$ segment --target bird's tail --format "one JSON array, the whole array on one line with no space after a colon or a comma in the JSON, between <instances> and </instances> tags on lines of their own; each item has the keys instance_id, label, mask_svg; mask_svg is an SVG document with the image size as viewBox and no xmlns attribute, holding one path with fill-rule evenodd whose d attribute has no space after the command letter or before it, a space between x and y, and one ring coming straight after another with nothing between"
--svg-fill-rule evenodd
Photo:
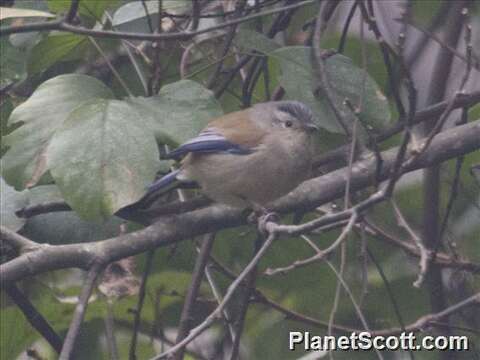
<instances>
[{"instance_id":1,"label":"bird's tail","mask_svg":"<svg viewBox=\"0 0 480 360\"><path fill-rule=\"evenodd\" d=\"M181 170L175 170L162 177L153 182L152 184L147 187L147 191L141 199L136 202L125 207L119 210L121 213L130 215L139 209L145 209L149 207L160 196L170 191L178 188L185 189L198 188L198 184L192 181L179 180L177 176Z\"/></svg>"}]
</instances>

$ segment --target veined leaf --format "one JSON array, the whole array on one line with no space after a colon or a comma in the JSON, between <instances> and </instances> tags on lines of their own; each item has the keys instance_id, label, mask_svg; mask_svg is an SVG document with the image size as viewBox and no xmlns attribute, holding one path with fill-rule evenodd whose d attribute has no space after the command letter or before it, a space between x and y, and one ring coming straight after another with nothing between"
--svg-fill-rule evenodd
<instances>
[{"instance_id":1,"label":"veined leaf","mask_svg":"<svg viewBox=\"0 0 480 360\"><path fill-rule=\"evenodd\" d=\"M89 76L73 74L58 76L47 81L38 87L29 99L14 109L9 119L9 125L18 124L24 124L2 139L5 145L10 147L2 159L2 174L6 181L17 189L34 186L47 170L45 151L53 135L74 108L91 99L112 97L111 91L98 80Z\"/></svg>"},{"instance_id":2,"label":"veined leaf","mask_svg":"<svg viewBox=\"0 0 480 360\"><path fill-rule=\"evenodd\" d=\"M353 115L344 103L346 97L356 106L360 107L361 111L358 115L363 125L374 131L379 131L390 124L391 116L387 99L373 79L362 69L358 68L350 59L337 53L326 60L326 71L333 94L335 106L349 120L350 126L354 120ZM299 46L279 48L271 53L272 61L277 64L280 72L280 83L286 91L288 97L302 101L311 107L319 121L319 126L331 132L343 133L343 129L339 125L325 97L316 99L312 91L316 83L310 60L310 48Z\"/></svg>"},{"instance_id":3,"label":"veined leaf","mask_svg":"<svg viewBox=\"0 0 480 360\"><path fill-rule=\"evenodd\" d=\"M116 100L96 99L77 107L55 133L48 148L46 156L49 168L65 200L85 220L104 220L121 208L136 201L142 197L148 184L152 182L159 165L159 153L154 137L143 124L138 113L127 102Z\"/></svg>"}]
</instances>

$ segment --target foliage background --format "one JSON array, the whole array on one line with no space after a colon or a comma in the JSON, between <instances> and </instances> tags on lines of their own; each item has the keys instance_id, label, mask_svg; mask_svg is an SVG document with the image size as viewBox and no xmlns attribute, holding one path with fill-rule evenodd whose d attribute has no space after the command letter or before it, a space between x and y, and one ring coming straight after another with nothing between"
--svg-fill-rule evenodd
<instances>
[{"instance_id":1,"label":"foliage background","mask_svg":"<svg viewBox=\"0 0 480 360\"><path fill-rule=\"evenodd\" d=\"M194 41L159 41L152 49L152 42L94 38L76 34L53 31L19 33L1 37L2 224L37 242L55 244L79 243L105 239L140 227L114 216L117 210L140 199L157 172L167 170L170 164L157 160L165 145L174 147L197 133L211 118L267 99L280 84L288 97L310 103L321 121L320 153L346 142L327 104L318 102L311 92L315 79L304 44L318 9L318 1L298 8L283 30L271 40L264 35L275 16L266 16L240 25L220 73L215 72L228 31L223 29L196 37ZM412 287L418 273L417 260L367 233L362 240L358 232L349 236L345 277L372 329L398 327L398 312L405 325L432 311L427 287ZM359 117L374 134L392 125L398 115L388 84L387 71L376 41L370 34L362 38L357 15L348 34L344 53L328 59L328 72L338 97L335 102L341 107L344 97L355 98L365 80L365 109ZM184 241L171 248L160 248L155 253L141 318L138 359L149 358L161 350L163 338L174 340L174 335L197 255L194 241ZM329 319L338 279L325 261L278 276L259 276L256 286L282 306L318 319ZM288 331L298 330L322 335L326 331L289 319L267 305L255 304L249 308L240 351L246 359L292 359L302 356L303 350L287 351ZM98 292L90 304L75 351L76 358L110 358L105 337L105 319L112 309L119 357L128 358L133 315L138 299L136 295L109 300ZM61 337L66 333L83 279L82 271L68 269L42 275L21 282L22 290ZM455 244L455 251L475 264L480 262L479 184L469 170L480 161L478 152L466 155L460 176L462 182L448 223L446 240ZM149 27L158 23L158 2L146 1L149 17L140 1L81 1L76 21L87 27L108 28L124 31L149 32ZM2 290L1 359L16 359L28 349L35 349L42 358L55 358L55 353L24 318L21 312ZM251 258L256 234L249 226L218 232L212 255L238 274ZM419 171L405 176L396 188L395 199L412 229L421 229L424 186ZM281 240L262 260L259 269L274 268L311 255L309 246L299 238ZM252 52L269 72L260 72L258 82L246 93L238 73L221 94L219 89L240 57ZM480 290L478 274L444 270L444 289L451 304ZM468 329L454 331L469 336L473 350L455 355L459 360L479 357L479 307L454 315L454 323ZM419 96L419 109L427 105L426 92L431 74L425 70L433 61L439 48L429 44L412 70ZM216 348L228 353L224 326L215 326L195 341L193 351L209 357ZM367 217L401 239L409 236L398 224L390 202L374 207ZM444 1L411 1L414 22L428 27L435 15L449 10ZM75 210L42 214L24 220L13 213L24 206L63 200ZM10 1L11 8L43 11L57 16L68 11L70 1ZM344 19L353 1L343 1L322 41L322 48L337 48ZM342 294L334 322L356 328L362 328L348 295ZM403 11L404 2L385 2L377 20L384 29L399 29L393 19ZM441 168L441 210L446 207L455 173L453 159ZM195 321L199 321L216 307L207 283L201 287ZM479 54L478 4L471 4L469 17L473 30L473 49ZM162 1L163 10L181 15L189 13L190 1ZM448 95L457 89L463 63L456 61L445 88ZM319 248L325 248L339 236L339 229L311 236ZM22 25L40 18L23 12L21 17L1 18L2 25ZM234 0L211 5L211 11L235 11ZM479 90L479 71L473 71L465 92ZM145 255L135 256L135 272L139 277L145 269ZM382 150L401 143L399 134L380 144ZM228 285L228 279L214 271L215 281L223 291ZM438 352L415 353L415 359L438 359ZM409 359L408 353L385 353L387 359ZM202 19L199 28L215 25L221 18ZM170 17L161 20L165 32L176 27ZM374 359L372 352L355 353L357 359ZM470 109L470 120L478 119L479 105ZM361 248L365 241L378 267ZM266 9L284 5L290 2L270 1ZM350 359L352 354L336 352L335 359ZM362 53L367 52L366 78ZM406 38L419 38L413 29ZM338 266L338 254L329 260ZM9 259L9 252L3 252L2 261ZM368 276L367 288L361 276Z\"/></svg>"}]
</instances>

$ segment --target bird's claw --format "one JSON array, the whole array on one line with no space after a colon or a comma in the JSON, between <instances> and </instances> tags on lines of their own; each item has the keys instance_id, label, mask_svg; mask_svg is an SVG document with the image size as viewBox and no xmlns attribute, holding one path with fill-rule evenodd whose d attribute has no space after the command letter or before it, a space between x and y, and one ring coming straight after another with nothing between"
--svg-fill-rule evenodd
<instances>
[{"instance_id":1,"label":"bird's claw","mask_svg":"<svg viewBox=\"0 0 480 360\"><path fill-rule=\"evenodd\" d=\"M268 234L267 225L268 222L277 222L281 219L280 218L278 214L274 212L266 212L258 218L258 227L259 231L263 234Z\"/></svg>"}]
</instances>

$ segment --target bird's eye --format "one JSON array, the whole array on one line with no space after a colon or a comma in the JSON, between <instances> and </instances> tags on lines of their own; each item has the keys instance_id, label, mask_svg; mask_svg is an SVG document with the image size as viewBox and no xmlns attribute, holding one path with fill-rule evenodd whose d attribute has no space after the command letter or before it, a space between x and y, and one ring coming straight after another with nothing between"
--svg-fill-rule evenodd
<instances>
[{"instance_id":1,"label":"bird's eye","mask_svg":"<svg viewBox=\"0 0 480 360\"><path fill-rule=\"evenodd\" d=\"M292 121L288 120L286 121L285 122L285 127L289 128L292 127L293 123Z\"/></svg>"}]
</instances>

